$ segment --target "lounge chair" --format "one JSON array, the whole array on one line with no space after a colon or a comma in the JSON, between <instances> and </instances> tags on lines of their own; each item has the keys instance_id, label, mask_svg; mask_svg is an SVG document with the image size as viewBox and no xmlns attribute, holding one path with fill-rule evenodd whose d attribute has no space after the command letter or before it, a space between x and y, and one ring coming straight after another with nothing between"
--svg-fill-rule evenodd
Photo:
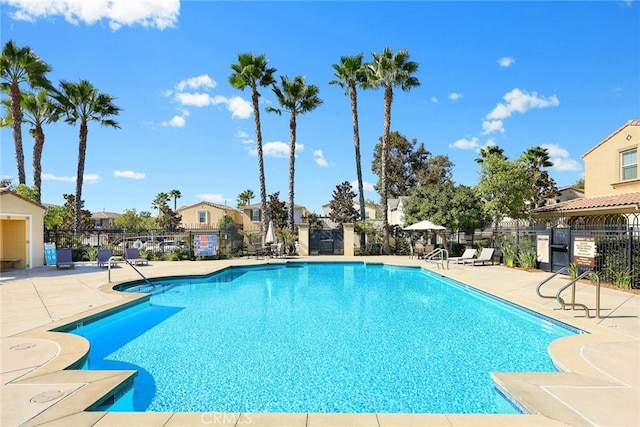
<instances>
[{"instance_id":1,"label":"lounge chair","mask_svg":"<svg viewBox=\"0 0 640 427\"><path fill-rule=\"evenodd\" d=\"M97 263L98 267L107 267L109 263L110 258L113 256L112 251L111 249L100 249L98 250L97 259ZM121 257L117 257L117 260L112 260L112 265L117 264L115 263L121 262Z\"/></svg>"},{"instance_id":2,"label":"lounge chair","mask_svg":"<svg viewBox=\"0 0 640 427\"><path fill-rule=\"evenodd\" d=\"M134 248L127 248L126 251L125 257L127 261L132 264L139 265L148 265L148 260L144 258L140 257L139 250L140 249Z\"/></svg>"},{"instance_id":3,"label":"lounge chair","mask_svg":"<svg viewBox=\"0 0 640 427\"><path fill-rule=\"evenodd\" d=\"M72 259L72 249L56 249L56 269L65 268L70 268L72 269L76 267Z\"/></svg>"},{"instance_id":4,"label":"lounge chair","mask_svg":"<svg viewBox=\"0 0 640 427\"><path fill-rule=\"evenodd\" d=\"M477 250L472 248L470 249L466 249L462 255L457 257L450 257L448 261L460 264L461 264L466 260L470 260L474 258L476 251Z\"/></svg>"},{"instance_id":5,"label":"lounge chair","mask_svg":"<svg viewBox=\"0 0 640 427\"><path fill-rule=\"evenodd\" d=\"M470 264L474 266L477 265L483 265L487 262L491 262L492 266L494 263L493 258L494 248L483 248L480 255L476 258L464 260L461 262L465 265Z\"/></svg>"}]
</instances>

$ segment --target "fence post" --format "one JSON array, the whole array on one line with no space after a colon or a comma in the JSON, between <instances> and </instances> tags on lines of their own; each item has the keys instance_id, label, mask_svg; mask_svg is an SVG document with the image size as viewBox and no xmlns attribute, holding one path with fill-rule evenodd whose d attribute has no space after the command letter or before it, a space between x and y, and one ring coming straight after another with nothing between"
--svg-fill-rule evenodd
<instances>
[{"instance_id":1,"label":"fence post","mask_svg":"<svg viewBox=\"0 0 640 427\"><path fill-rule=\"evenodd\" d=\"M633 226L628 227L627 252L627 266L630 273L634 272L633 271L633 262L632 264L633 256Z\"/></svg>"}]
</instances>

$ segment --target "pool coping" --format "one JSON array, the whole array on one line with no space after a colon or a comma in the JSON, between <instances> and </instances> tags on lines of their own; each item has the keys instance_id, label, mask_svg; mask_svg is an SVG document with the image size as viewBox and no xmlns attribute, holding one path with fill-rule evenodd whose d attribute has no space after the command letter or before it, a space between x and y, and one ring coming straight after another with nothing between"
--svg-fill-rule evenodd
<instances>
[{"instance_id":1,"label":"pool coping","mask_svg":"<svg viewBox=\"0 0 640 427\"><path fill-rule=\"evenodd\" d=\"M16 340L43 340L55 342L59 349L57 355L48 362L14 380L11 384L81 384L56 403L30 419L25 425L52 423L86 425L118 425L124 417L142 425L195 425L210 424L216 421L216 425L234 425L251 421L253 425L408 425L463 425L474 419L493 425L508 425L514 421L513 416L504 415L450 414L280 414L140 413L86 412L87 408L126 387L136 374L136 371L81 371L68 369L82 364L89 350L89 344L84 338L61 331L72 325L99 317L109 311L118 311L123 308L149 299L148 294L134 294L115 291L113 287L132 281L130 279L100 286L99 292L117 294L121 299L12 336ZM564 372L552 373L493 373L492 376L498 388L517 401L531 415L516 415L518 422L530 425L592 425L583 415L573 410L548 390L554 387L593 387L611 390L622 386L613 377L580 356L583 347L591 345L614 342L633 341L632 337L574 317L565 313L552 311L540 314L588 332L559 339L550 344L549 352L555 364ZM461 284L539 313L541 308L515 295L500 295L453 278ZM373 261L358 258L344 261L399 266L415 266L394 262L394 258ZM246 263L231 263L212 265L208 275L233 266L246 266ZM248 265L279 264L289 262L289 260L266 260ZM425 270L447 277L446 272L432 270L422 264L414 264ZM335 259L316 259L304 259L304 262L341 262Z\"/></svg>"}]
</instances>

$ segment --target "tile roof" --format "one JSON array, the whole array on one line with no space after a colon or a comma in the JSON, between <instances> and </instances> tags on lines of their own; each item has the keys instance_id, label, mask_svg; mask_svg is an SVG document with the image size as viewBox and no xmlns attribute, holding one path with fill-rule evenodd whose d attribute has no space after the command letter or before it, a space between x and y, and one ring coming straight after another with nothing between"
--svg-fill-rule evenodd
<instances>
[{"instance_id":1,"label":"tile roof","mask_svg":"<svg viewBox=\"0 0 640 427\"><path fill-rule=\"evenodd\" d=\"M218 204L206 201L201 201L193 204L180 207L177 210L177 212L200 205L205 205L219 209L224 210L238 211L238 209L232 206Z\"/></svg>"},{"instance_id":2,"label":"tile roof","mask_svg":"<svg viewBox=\"0 0 640 427\"><path fill-rule=\"evenodd\" d=\"M539 207L532 212L537 213L559 211L571 211L604 208L612 208L636 205L640 210L640 192L634 192L622 194L584 198L578 198L552 205Z\"/></svg>"}]
</instances>

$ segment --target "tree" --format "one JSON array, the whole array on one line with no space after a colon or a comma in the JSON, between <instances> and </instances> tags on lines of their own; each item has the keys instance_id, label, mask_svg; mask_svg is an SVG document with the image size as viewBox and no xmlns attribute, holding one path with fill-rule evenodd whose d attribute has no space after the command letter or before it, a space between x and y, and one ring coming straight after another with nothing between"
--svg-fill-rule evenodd
<instances>
[{"instance_id":1,"label":"tree","mask_svg":"<svg viewBox=\"0 0 640 427\"><path fill-rule=\"evenodd\" d=\"M53 95L55 101L54 106L56 113L65 116L65 122L71 125L80 122L78 165L76 181L76 223L75 232L79 230L81 222L81 201L88 134L88 123L94 121L103 126L119 129L118 123L111 118L120 114L121 109L113 104L114 97L106 93L102 93L87 80L79 80L78 84L65 81L60 81L60 90Z\"/></svg>"},{"instance_id":2,"label":"tree","mask_svg":"<svg viewBox=\"0 0 640 427\"><path fill-rule=\"evenodd\" d=\"M345 90L345 95L350 97L354 139L354 143L359 200L360 216L361 221L365 219L365 209L364 188L362 175L360 145L357 99L357 86L365 87L366 81L366 70L363 64L363 53L353 56L341 56L339 64L333 64L332 66L335 71L336 80L329 81L330 84L336 84ZM365 245L366 239L366 235L361 232L360 237L361 248Z\"/></svg>"},{"instance_id":3,"label":"tree","mask_svg":"<svg viewBox=\"0 0 640 427\"><path fill-rule=\"evenodd\" d=\"M416 148L417 140L414 138L411 142L404 136L396 131L389 133L387 143L387 151L386 166L387 174L386 178L387 198L395 198L408 195L412 188L418 185L421 170L426 168L426 164L431 155L424 147L422 143ZM374 157L372 163L371 169L374 174L378 175L379 179L375 186L377 191L381 193L382 185L381 165L382 143L382 136L374 148Z\"/></svg>"},{"instance_id":4,"label":"tree","mask_svg":"<svg viewBox=\"0 0 640 427\"><path fill-rule=\"evenodd\" d=\"M324 227L324 222L318 214L312 212L306 217L305 218L305 222L309 224L309 228L313 230L322 230Z\"/></svg>"},{"instance_id":5,"label":"tree","mask_svg":"<svg viewBox=\"0 0 640 427\"><path fill-rule=\"evenodd\" d=\"M152 209L157 209L160 215L161 212L163 207L168 207L168 203L170 199L170 195L164 192L160 192L153 201L152 204Z\"/></svg>"},{"instance_id":6,"label":"tree","mask_svg":"<svg viewBox=\"0 0 640 427\"><path fill-rule=\"evenodd\" d=\"M161 211L158 217L157 222L160 228L164 230L178 230L181 220L181 216L175 212L167 205L160 208L160 212Z\"/></svg>"},{"instance_id":7,"label":"tree","mask_svg":"<svg viewBox=\"0 0 640 427\"><path fill-rule=\"evenodd\" d=\"M474 188L460 184L456 189L453 200L453 209L455 213L455 223L451 225L451 228L468 231L468 230L483 229L490 223L491 219L487 215L484 208L484 204L479 194Z\"/></svg>"},{"instance_id":8,"label":"tree","mask_svg":"<svg viewBox=\"0 0 640 427\"><path fill-rule=\"evenodd\" d=\"M247 189L240 193L237 198L237 208L241 208L241 207L250 205L251 204L251 200L255 197L254 193L251 189Z\"/></svg>"},{"instance_id":9,"label":"tree","mask_svg":"<svg viewBox=\"0 0 640 427\"><path fill-rule=\"evenodd\" d=\"M295 168L295 156L297 124L296 120L298 115L305 114L315 109L321 105L323 101L318 97L319 88L314 85L307 85L303 76L297 76L292 80L285 76L280 76L280 86L273 84L273 91L281 107L280 110L269 106L266 111L278 113L280 115L284 109L290 113L289 127L290 133L289 166L289 228L294 231L294 190Z\"/></svg>"},{"instance_id":10,"label":"tree","mask_svg":"<svg viewBox=\"0 0 640 427\"><path fill-rule=\"evenodd\" d=\"M511 161L498 152L488 154L482 159L477 188L480 195L485 203L485 210L496 225L504 218L519 219L527 217L527 212L525 202L531 199L533 195L533 191L527 166L521 159Z\"/></svg>"},{"instance_id":11,"label":"tree","mask_svg":"<svg viewBox=\"0 0 640 427\"><path fill-rule=\"evenodd\" d=\"M585 189L584 177L580 177L572 186L573 188L583 190Z\"/></svg>"},{"instance_id":12,"label":"tree","mask_svg":"<svg viewBox=\"0 0 640 427\"><path fill-rule=\"evenodd\" d=\"M50 102L49 94L45 89L35 94L27 92L21 93L21 107L23 114L23 123L30 125L29 132L34 139L33 158L33 182L34 186L37 191L37 197L36 202L41 203L41 183L42 167L41 169L42 156L45 140L45 135L43 129L44 125L51 122L54 118L52 106ZM10 111L10 101L3 99L2 104L6 107L8 112L7 116L3 118L3 124L11 124L13 118Z\"/></svg>"},{"instance_id":13,"label":"tree","mask_svg":"<svg viewBox=\"0 0 640 427\"><path fill-rule=\"evenodd\" d=\"M114 219L114 225L119 228L126 229L129 231L136 232L157 229L158 227L156 219L152 217L150 212L144 211L137 213L136 209L126 209L121 215Z\"/></svg>"},{"instance_id":14,"label":"tree","mask_svg":"<svg viewBox=\"0 0 640 427\"><path fill-rule=\"evenodd\" d=\"M436 183L415 187L410 194L404 206L404 217L405 225L412 224L424 220L430 220L437 224L452 228L456 221L456 214L453 203L455 192L455 187L453 183L448 182L444 183Z\"/></svg>"},{"instance_id":15,"label":"tree","mask_svg":"<svg viewBox=\"0 0 640 427\"><path fill-rule=\"evenodd\" d=\"M179 190L173 189L175 190L171 190L169 194L170 197L173 198L174 206L174 211L178 210L177 209L177 199L181 198L182 196L181 192Z\"/></svg>"},{"instance_id":16,"label":"tree","mask_svg":"<svg viewBox=\"0 0 640 427\"><path fill-rule=\"evenodd\" d=\"M22 123L21 91L20 84L26 83L33 88L52 89L51 84L46 75L52 68L37 55L29 46L20 48L10 39L4 46L0 58L0 87L10 98L11 121L12 125L19 184L26 184L26 179L21 127Z\"/></svg>"},{"instance_id":17,"label":"tree","mask_svg":"<svg viewBox=\"0 0 640 427\"><path fill-rule=\"evenodd\" d=\"M288 219L288 215L286 206L285 202L279 200L279 192L269 195L269 200L267 204L267 215L273 223L275 228L282 228L287 226Z\"/></svg>"},{"instance_id":18,"label":"tree","mask_svg":"<svg viewBox=\"0 0 640 427\"><path fill-rule=\"evenodd\" d=\"M475 159L476 163L483 164L490 156L495 155L500 157L506 160L508 158L504 154L504 149L494 145L480 148L479 153L479 157Z\"/></svg>"},{"instance_id":19,"label":"tree","mask_svg":"<svg viewBox=\"0 0 640 427\"><path fill-rule=\"evenodd\" d=\"M551 160L547 149L539 146L535 146L527 149L522 156L522 160L527 164L530 177L532 182L533 192L533 196L529 204L530 211L545 204L548 199L555 198L558 193L557 187L555 181L549 176L548 171L541 169L554 166Z\"/></svg>"},{"instance_id":20,"label":"tree","mask_svg":"<svg viewBox=\"0 0 640 427\"><path fill-rule=\"evenodd\" d=\"M264 169L262 139L260 118L259 101L260 94L257 87L267 87L275 83L274 75L276 68L267 68L267 61L264 54L256 56L252 53L238 54L238 64L231 64L231 67L234 72L229 78L229 82L234 88L242 90L246 88L250 88L253 107L254 120L256 139L256 145L259 169L260 192L261 202L262 229L265 233L269 218L267 215L267 202L266 185Z\"/></svg>"},{"instance_id":21,"label":"tree","mask_svg":"<svg viewBox=\"0 0 640 427\"><path fill-rule=\"evenodd\" d=\"M393 87L400 87L404 92L420 85L419 81L413 74L417 72L419 65L409 60L409 51L402 49L393 54L391 47L386 47L381 54L373 53L373 61L367 67L368 86L375 89L380 87L384 87L384 121L381 151L382 151L380 172L383 209L383 229L384 235L383 250L385 254L390 254L388 212L388 199L386 155L391 123L391 107L393 99Z\"/></svg>"},{"instance_id":22,"label":"tree","mask_svg":"<svg viewBox=\"0 0 640 427\"><path fill-rule=\"evenodd\" d=\"M88 210L84 209L84 201L77 202L74 194L64 194L65 203L62 208L63 210L62 219L63 219L61 227L68 230L88 229L93 228L93 222L91 212ZM76 212L78 212L78 206L80 206L79 210L80 214L80 227L76 229L78 223Z\"/></svg>"},{"instance_id":23,"label":"tree","mask_svg":"<svg viewBox=\"0 0 640 427\"><path fill-rule=\"evenodd\" d=\"M330 219L341 227L345 223L354 223L358 217L358 213L353 206L353 201L356 196L352 189L351 184L347 180L337 186L333 193L333 197L329 204L330 211L329 216Z\"/></svg>"}]
</instances>

